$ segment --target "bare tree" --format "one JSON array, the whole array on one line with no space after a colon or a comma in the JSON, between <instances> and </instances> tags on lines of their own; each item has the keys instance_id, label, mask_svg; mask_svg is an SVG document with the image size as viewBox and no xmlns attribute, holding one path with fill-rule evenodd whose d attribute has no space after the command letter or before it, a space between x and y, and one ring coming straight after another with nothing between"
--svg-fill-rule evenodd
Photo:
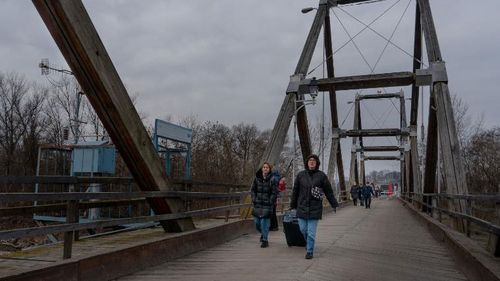
<instances>
[{"instance_id":1,"label":"bare tree","mask_svg":"<svg viewBox=\"0 0 500 281\"><path fill-rule=\"evenodd\" d=\"M475 134L471 137L464 150L464 153L468 163L467 168L467 177L469 188L471 192L480 193L499 192L500 178L500 128L496 127L488 130L483 130Z\"/></svg>"},{"instance_id":2,"label":"bare tree","mask_svg":"<svg viewBox=\"0 0 500 281\"><path fill-rule=\"evenodd\" d=\"M240 179L243 182L245 178L248 178L249 174L247 171L247 167L249 163L251 153L254 153L254 145L258 136L258 129L254 124L250 125L241 123L232 127L232 150L235 155L240 163L240 169L239 173ZM253 170L249 173L253 175Z\"/></svg>"},{"instance_id":3,"label":"bare tree","mask_svg":"<svg viewBox=\"0 0 500 281\"><path fill-rule=\"evenodd\" d=\"M22 108L23 124L25 128L25 133L22 139L23 147L22 147L23 173L26 175L31 175L35 173L36 169L37 154L38 148L43 138L43 135L45 128L46 119L43 112L45 108L45 98L47 95L47 90L48 89L34 86L32 94L24 104Z\"/></svg>"},{"instance_id":4,"label":"bare tree","mask_svg":"<svg viewBox=\"0 0 500 281\"><path fill-rule=\"evenodd\" d=\"M22 137L25 132L26 128L23 123L22 108L22 102L24 97L28 91L28 87L25 78L15 73L11 73L6 75L0 74L0 148L2 151L0 160L2 164L2 173L7 175L11 174L16 163L16 152L18 151L22 141Z\"/></svg>"}]
</instances>

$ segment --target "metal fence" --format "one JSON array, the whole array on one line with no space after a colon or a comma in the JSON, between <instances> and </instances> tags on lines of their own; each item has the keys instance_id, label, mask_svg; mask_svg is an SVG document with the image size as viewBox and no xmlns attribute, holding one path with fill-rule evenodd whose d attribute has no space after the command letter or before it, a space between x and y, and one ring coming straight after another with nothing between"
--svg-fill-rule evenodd
<instances>
[{"instance_id":1,"label":"metal fence","mask_svg":"<svg viewBox=\"0 0 500 281\"><path fill-rule=\"evenodd\" d=\"M500 256L500 194L473 194L463 195L440 193L402 193L401 198L409 204L413 204L431 217L443 223L456 228L457 225L462 225L459 230L463 230L467 236L481 242L488 251L495 256Z\"/></svg>"}]
</instances>

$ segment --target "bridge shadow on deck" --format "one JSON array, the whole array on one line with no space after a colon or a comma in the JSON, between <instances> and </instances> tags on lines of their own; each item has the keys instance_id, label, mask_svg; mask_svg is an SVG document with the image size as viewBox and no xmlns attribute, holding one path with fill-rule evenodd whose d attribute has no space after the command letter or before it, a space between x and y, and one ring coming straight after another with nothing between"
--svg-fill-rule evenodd
<instances>
[{"instance_id":1,"label":"bridge shadow on deck","mask_svg":"<svg viewBox=\"0 0 500 281\"><path fill-rule=\"evenodd\" d=\"M422 224L397 200L380 199L373 202L371 209L351 206L341 209L337 214L327 213L319 225L314 260L304 260L305 251L302 247L287 247L282 231L270 233L270 247L263 249L259 247L259 236L256 232L212 248L165 263L116 280L264 280L438 280L468 280L460 271L444 244L437 242Z\"/></svg>"}]
</instances>

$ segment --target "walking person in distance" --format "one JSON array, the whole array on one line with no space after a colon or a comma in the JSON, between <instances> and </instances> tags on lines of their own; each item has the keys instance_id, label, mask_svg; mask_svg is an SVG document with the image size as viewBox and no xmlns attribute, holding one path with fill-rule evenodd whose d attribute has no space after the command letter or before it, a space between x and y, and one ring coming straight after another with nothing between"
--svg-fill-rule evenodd
<instances>
[{"instance_id":1,"label":"walking person in distance","mask_svg":"<svg viewBox=\"0 0 500 281\"><path fill-rule=\"evenodd\" d=\"M350 192L354 206L357 206L358 194L358 189L359 189L357 185L355 184L351 187Z\"/></svg>"},{"instance_id":2,"label":"walking person in distance","mask_svg":"<svg viewBox=\"0 0 500 281\"><path fill-rule=\"evenodd\" d=\"M371 206L371 196L375 194L374 193L372 186L371 187L370 183L367 183L367 184L363 186L362 190L364 201L365 208L370 208Z\"/></svg>"}]
</instances>

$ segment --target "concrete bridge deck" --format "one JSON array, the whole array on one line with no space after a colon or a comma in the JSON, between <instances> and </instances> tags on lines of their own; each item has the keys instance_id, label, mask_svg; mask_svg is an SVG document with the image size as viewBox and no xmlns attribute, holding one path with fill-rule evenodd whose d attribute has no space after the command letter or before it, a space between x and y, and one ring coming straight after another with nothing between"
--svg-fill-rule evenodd
<instances>
[{"instance_id":1,"label":"concrete bridge deck","mask_svg":"<svg viewBox=\"0 0 500 281\"><path fill-rule=\"evenodd\" d=\"M342 209L336 214L328 213L319 224L314 260L304 260L305 251L302 247L287 247L282 231L270 233L270 247L263 249L258 246L259 235L255 232L206 250L202 251L117 279L121 281L130 280L364 280L468 280L459 268L444 244L436 241L422 224L397 200L374 200L371 209L351 206Z\"/></svg>"}]
</instances>

